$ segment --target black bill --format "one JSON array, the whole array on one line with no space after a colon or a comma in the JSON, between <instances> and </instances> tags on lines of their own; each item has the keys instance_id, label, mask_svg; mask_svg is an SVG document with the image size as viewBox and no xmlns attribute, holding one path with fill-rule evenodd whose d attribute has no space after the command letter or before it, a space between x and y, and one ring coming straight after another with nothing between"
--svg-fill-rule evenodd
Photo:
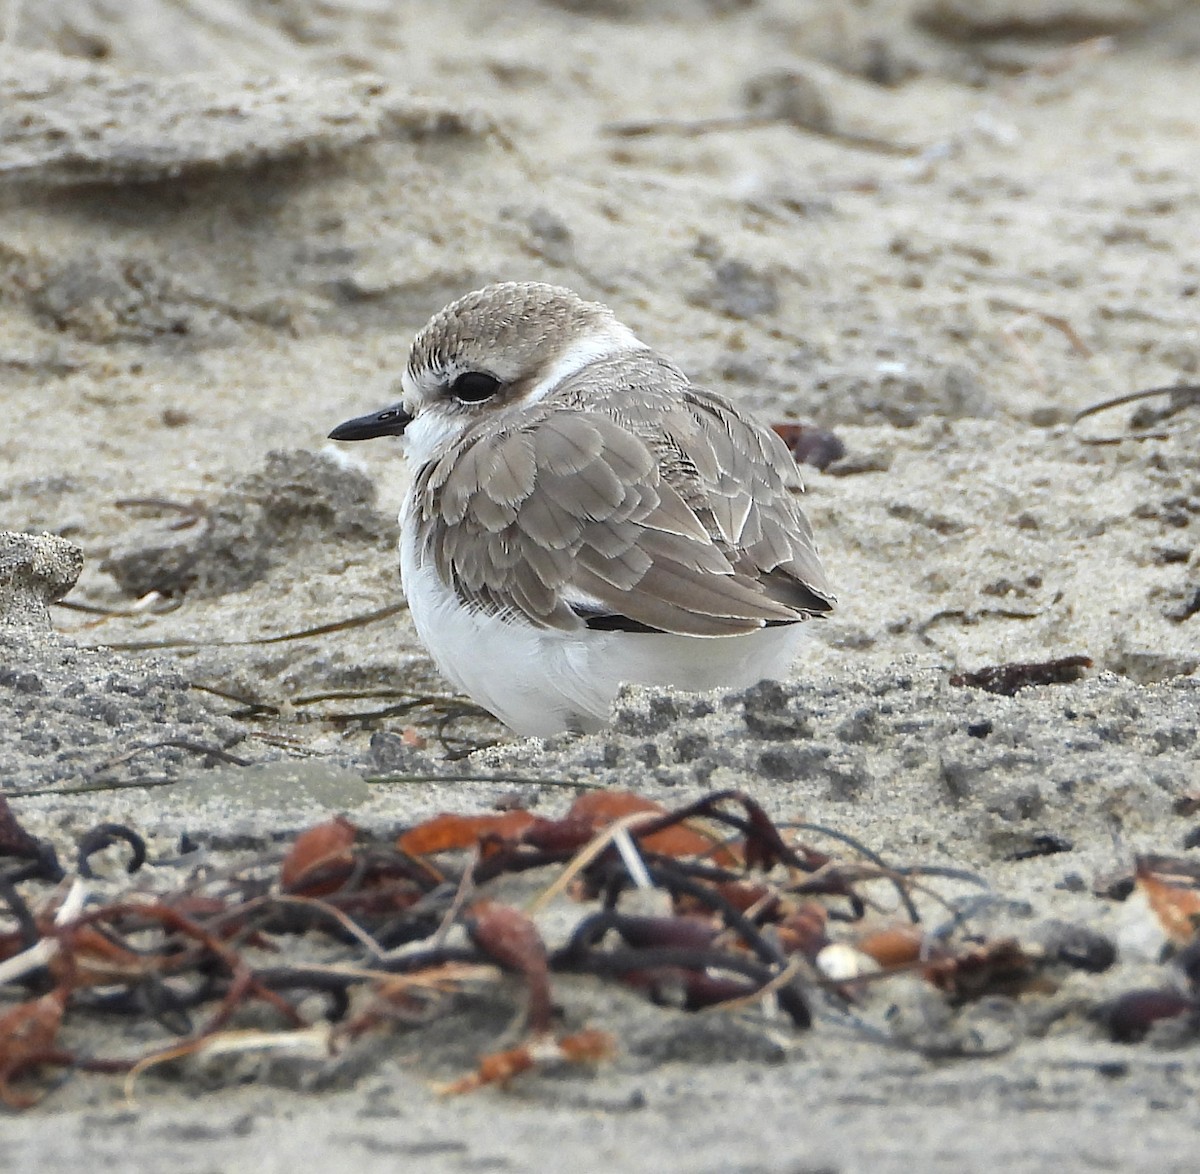
<instances>
[{"instance_id":1,"label":"black bill","mask_svg":"<svg viewBox=\"0 0 1200 1174\"><path fill-rule=\"evenodd\" d=\"M330 439L342 441L355 441L366 440L388 435L401 435L413 418L398 404L385 409L349 420L339 425L328 434Z\"/></svg>"}]
</instances>

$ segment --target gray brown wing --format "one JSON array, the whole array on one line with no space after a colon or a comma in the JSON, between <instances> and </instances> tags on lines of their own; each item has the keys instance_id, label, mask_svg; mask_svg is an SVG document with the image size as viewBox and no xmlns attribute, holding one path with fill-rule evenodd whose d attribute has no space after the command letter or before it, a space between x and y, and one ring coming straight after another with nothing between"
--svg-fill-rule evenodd
<instances>
[{"instance_id":1,"label":"gray brown wing","mask_svg":"<svg viewBox=\"0 0 1200 1174\"><path fill-rule=\"evenodd\" d=\"M736 571L756 579L771 598L804 613L829 612L835 600L816 549L812 528L798 501L803 488L795 460L777 435L743 415L725 401L691 387L680 396L677 407L657 416L658 431L667 439L671 451L662 455L664 465L676 460L678 468L668 475L719 546L727 552Z\"/></svg>"},{"instance_id":2,"label":"gray brown wing","mask_svg":"<svg viewBox=\"0 0 1200 1174\"><path fill-rule=\"evenodd\" d=\"M728 420L705 405L653 427L650 417L629 420L598 410L557 411L545 401L512 428L476 428L451 453L421 470L416 484L419 540L443 576L465 599L488 611L516 610L540 625L568 630L608 617L624 626L695 635L730 635L828 610L832 600L811 543L811 530L788 491L757 467L773 458L758 430L735 415ZM698 428L703 439L697 452L690 429Z\"/></svg>"}]
</instances>

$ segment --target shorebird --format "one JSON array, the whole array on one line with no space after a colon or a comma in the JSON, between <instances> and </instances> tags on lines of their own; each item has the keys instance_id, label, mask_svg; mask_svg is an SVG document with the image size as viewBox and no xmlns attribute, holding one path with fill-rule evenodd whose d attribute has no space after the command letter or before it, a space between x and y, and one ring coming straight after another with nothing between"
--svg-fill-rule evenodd
<instances>
[{"instance_id":1,"label":"shorebird","mask_svg":"<svg viewBox=\"0 0 1200 1174\"><path fill-rule=\"evenodd\" d=\"M400 576L418 634L445 678L519 734L541 736L603 727L622 682L700 691L787 677L808 619L829 613L835 602L798 496L803 491L795 461L778 437L725 399L693 385L678 366L640 341L608 308L557 286L502 282L468 294L434 315L413 342L395 404L337 426L329 437L346 442L399 435L414 476L400 515Z\"/></svg>"}]
</instances>

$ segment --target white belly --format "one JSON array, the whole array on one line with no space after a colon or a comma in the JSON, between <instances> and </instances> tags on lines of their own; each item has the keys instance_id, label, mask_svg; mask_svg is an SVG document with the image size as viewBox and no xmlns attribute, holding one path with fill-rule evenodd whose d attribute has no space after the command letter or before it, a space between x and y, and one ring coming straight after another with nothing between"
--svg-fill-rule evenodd
<instances>
[{"instance_id":1,"label":"white belly","mask_svg":"<svg viewBox=\"0 0 1200 1174\"><path fill-rule=\"evenodd\" d=\"M802 623L776 627L738 636L705 638L652 633L603 632L584 629L572 633L540 628L464 607L431 566L418 563L412 534L402 521L401 574L412 617L418 633L441 672L452 683L520 735L547 736L569 730L596 731L609 720L612 702L623 683L669 686L689 691L748 686L760 680L786 678L804 635Z\"/></svg>"}]
</instances>

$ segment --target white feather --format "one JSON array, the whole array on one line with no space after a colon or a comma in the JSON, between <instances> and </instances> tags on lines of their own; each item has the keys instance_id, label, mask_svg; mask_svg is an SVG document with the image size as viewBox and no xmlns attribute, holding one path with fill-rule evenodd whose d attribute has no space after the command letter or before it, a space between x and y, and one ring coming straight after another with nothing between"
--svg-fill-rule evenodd
<instances>
[{"instance_id":1,"label":"white feather","mask_svg":"<svg viewBox=\"0 0 1200 1174\"><path fill-rule=\"evenodd\" d=\"M420 637L444 676L521 736L547 736L567 730L596 731L610 720L612 703L623 683L670 686L686 691L747 687L763 679L786 678L808 625L794 624L731 637L703 638L663 634L537 628L514 617L491 614L467 606L439 576L434 566L419 559L414 527L406 521L406 511L401 514L401 573L410 611Z\"/></svg>"},{"instance_id":2,"label":"white feather","mask_svg":"<svg viewBox=\"0 0 1200 1174\"><path fill-rule=\"evenodd\" d=\"M559 356L522 399L522 405L536 403L559 387L565 380L593 362L627 351L648 349L627 326L613 320L587 334L575 339Z\"/></svg>"}]
</instances>

